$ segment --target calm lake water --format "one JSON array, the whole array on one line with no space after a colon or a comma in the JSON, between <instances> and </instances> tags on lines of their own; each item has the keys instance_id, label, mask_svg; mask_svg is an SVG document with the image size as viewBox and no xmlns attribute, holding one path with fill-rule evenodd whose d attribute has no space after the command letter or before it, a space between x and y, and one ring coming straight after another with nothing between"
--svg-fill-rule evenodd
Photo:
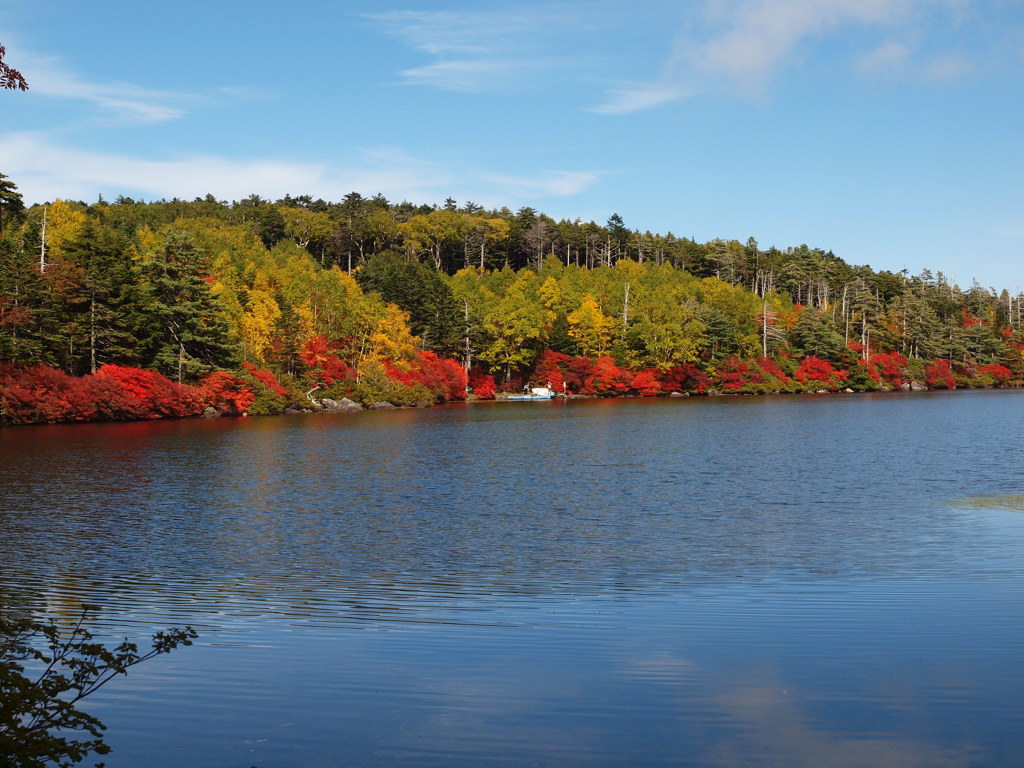
<instances>
[{"instance_id":1,"label":"calm lake water","mask_svg":"<svg viewBox=\"0 0 1024 768\"><path fill-rule=\"evenodd\" d=\"M109 725L107 766L223 768L374 765L907 767L1024 765L1024 408L1024 392L980 391L924 394L467 404L434 409L253 419L19 428L0 431L0 594L12 602L70 616L83 601L102 606L95 624L102 635L144 640L156 629L189 623L201 633L196 645L150 661L104 689L83 707Z\"/></svg>"}]
</instances>

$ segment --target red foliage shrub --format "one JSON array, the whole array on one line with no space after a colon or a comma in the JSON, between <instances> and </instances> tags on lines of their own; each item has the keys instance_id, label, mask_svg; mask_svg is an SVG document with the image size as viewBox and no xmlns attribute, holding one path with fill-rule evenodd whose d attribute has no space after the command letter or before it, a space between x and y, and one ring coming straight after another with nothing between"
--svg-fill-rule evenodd
<instances>
[{"instance_id":1,"label":"red foliage shrub","mask_svg":"<svg viewBox=\"0 0 1024 768\"><path fill-rule=\"evenodd\" d=\"M383 366L388 377L389 378L406 386L411 387L420 381L419 371L411 368L407 369L398 367L390 361L384 360Z\"/></svg>"},{"instance_id":2,"label":"red foliage shrub","mask_svg":"<svg viewBox=\"0 0 1024 768\"><path fill-rule=\"evenodd\" d=\"M335 353L342 348L342 345L329 342L322 334L309 339L299 352L299 358L308 368L307 374L314 382L330 386L336 382L346 381L354 378L354 370Z\"/></svg>"},{"instance_id":3,"label":"red foliage shrub","mask_svg":"<svg viewBox=\"0 0 1024 768\"><path fill-rule=\"evenodd\" d=\"M489 374L484 373L478 369L473 369L469 374L469 385L478 399L485 400L493 400L498 391L498 387L495 383L495 377Z\"/></svg>"},{"instance_id":4,"label":"red foliage shrub","mask_svg":"<svg viewBox=\"0 0 1024 768\"><path fill-rule=\"evenodd\" d=\"M633 376L631 372L618 366L613 357L606 355L598 357L594 362L593 373L589 383L590 394L596 394L604 396L622 395L629 391Z\"/></svg>"},{"instance_id":5,"label":"red foliage shrub","mask_svg":"<svg viewBox=\"0 0 1024 768\"><path fill-rule=\"evenodd\" d=\"M412 367L407 369L399 367L389 361L384 361L384 368L389 378L406 386L411 387L419 384L424 386L435 395L438 401L442 402L465 399L468 379L462 366L454 360L440 357L431 351L422 351L418 353L419 361Z\"/></svg>"},{"instance_id":6,"label":"red foliage shrub","mask_svg":"<svg viewBox=\"0 0 1024 768\"><path fill-rule=\"evenodd\" d=\"M17 424L38 423L52 423L87 418L90 404L82 401L81 391L73 391L76 380L59 370L46 365L37 365L18 367L10 363L3 363L0 369L0 414L7 423Z\"/></svg>"},{"instance_id":7,"label":"red foliage shrub","mask_svg":"<svg viewBox=\"0 0 1024 768\"><path fill-rule=\"evenodd\" d=\"M343 382L354 378L354 371L346 362L336 356L330 356L324 363L318 373L310 372L310 375L329 386L337 382Z\"/></svg>"},{"instance_id":8,"label":"red foliage shrub","mask_svg":"<svg viewBox=\"0 0 1024 768\"><path fill-rule=\"evenodd\" d=\"M583 357L571 358L564 373L564 380L569 390L580 394L606 396L620 395L629 391L633 376L629 371L619 367L611 356L606 355L595 358Z\"/></svg>"},{"instance_id":9,"label":"red foliage shrub","mask_svg":"<svg viewBox=\"0 0 1024 768\"><path fill-rule=\"evenodd\" d=\"M204 407L200 394L195 388L172 382L157 372L130 367L106 364L97 371L96 376L105 376L117 383L125 394L139 404L142 410L141 418L182 417L198 415Z\"/></svg>"},{"instance_id":10,"label":"red foliage shrub","mask_svg":"<svg viewBox=\"0 0 1024 768\"><path fill-rule=\"evenodd\" d=\"M738 391L748 385L751 370L749 365L734 356L729 356L722 360L718 367L718 379L720 388L727 391ZM761 375L758 383L763 380L763 375Z\"/></svg>"},{"instance_id":11,"label":"red foliage shrub","mask_svg":"<svg viewBox=\"0 0 1024 768\"><path fill-rule=\"evenodd\" d=\"M594 361L588 357L576 357L570 359L563 374L568 390L578 394L594 394L591 384L595 371Z\"/></svg>"},{"instance_id":12,"label":"red foliage shrub","mask_svg":"<svg viewBox=\"0 0 1024 768\"><path fill-rule=\"evenodd\" d=\"M693 363L686 363L681 365L675 366L662 373L660 378L663 391L671 392L676 391L689 391L704 392L708 384L707 374Z\"/></svg>"},{"instance_id":13,"label":"red foliage shrub","mask_svg":"<svg viewBox=\"0 0 1024 768\"><path fill-rule=\"evenodd\" d=\"M58 369L43 365L20 367L5 363L0 365L0 418L7 423L18 424L103 420L130 420L171 416L176 417L196 415L202 406L194 388L176 384L154 372L116 366L104 366L94 375L73 378Z\"/></svg>"},{"instance_id":14,"label":"red foliage shrub","mask_svg":"<svg viewBox=\"0 0 1024 768\"><path fill-rule=\"evenodd\" d=\"M532 380L545 383L550 382L555 390L561 389L562 382L569 383L567 372L572 358L568 355L546 348L539 356L533 370Z\"/></svg>"},{"instance_id":15,"label":"red foliage shrub","mask_svg":"<svg viewBox=\"0 0 1024 768\"><path fill-rule=\"evenodd\" d=\"M783 383L787 383L791 381L790 377L784 371L774 360L768 357L760 357L757 361L758 367L766 374L774 377Z\"/></svg>"},{"instance_id":16,"label":"red foliage shrub","mask_svg":"<svg viewBox=\"0 0 1024 768\"><path fill-rule=\"evenodd\" d=\"M655 369L644 369L635 374L630 384L630 389L642 396L656 396L663 393L660 378L660 373Z\"/></svg>"},{"instance_id":17,"label":"red foliage shrub","mask_svg":"<svg viewBox=\"0 0 1024 768\"><path fill-rule=\"evenodd\" d=\"M223 413L236 414L244 414L255 400L256 396L249 384L227 371L212 371L201 382L198 388L200 400L204 406L210 406Z\"/></svg>"},{"instance_id":18,"label":"red foliage shrub","mask_svg":"<svg viewBox=\"0 0 1024 768\"><path fill-rule=\"evenodd\" d=\"M932 364L926 366L925 370L926 380L929 387L937 388L956 389L956 382L952 372L949 360L940 359L932 361Z\"/></svg>"},{"instance_id":19,"label":"red foliage shrub","mask_svg":"<svg viewBox=\"0 0 1024 768\"><path fill-rule=\"evenodd\" d=\"M419 355L420 361L418 376L419 381L432 391L436 392L441 401L465 400L468 378L462 366L454 360L440 357L431 351L420 351Z\"/></svg>"},{"instance_id":20,"label":"red foliage shrub","mask_svg":"<svg viewBox=\"0 0 1024 768\"><path fill-rule=\"evenodd\" d=\"M266 369L261 369L248 362L243 362L242 366L255 380L276 394L283 397L287 396L289 393L278 381L272 372Z\"/></svg>"},{"instance_id":21,"label":"red foliage shrub","mask_svg":"<svg viewBox=\"0 0 1024 768\"><path fill-rule=\"evenodd\" d=\"M474 368L470 373L468 384L472 389L473 393L478 399L487 400L494 399L497 389L493 376Z\"/></svg>"},{"instance_id":22,"label":"red foliage shrub","mask_svg":"<svg viewBox=\"0 0 1024 768\"><path fill-rule=\"evenodd\" d=\"M999 364L991 364L979 367L979 373L987 374L991 376L1000 384L1005 384L1013 375L1011 369Z\"/></svg>"},{"instance_id":23,"label":"red foliage shrub","mask_svg":"<svg viewBox=\"0 0 1024 768\"><path fill-rule=\"evenodd\" d=\"M868 376L877 383L884 382L894 388L898 388L902 386L907 365L907 358L897 352L872 354L866 365Z\"/></svg>"},{"instance_id":24,"label":"red foliage shrub","mask_svg":"<svg viewBox=\"0 0 1024 768\"><path fill-rule=\"evenodd\" d=\"M835 389L848 378L848 370L836 370L831 363L813 356L807 356L801 363L795 372L794 377L802 383L814 381L819 381Z\"/></svg>"},{"instance_id":25,"label":"red foliage shrub","mask_svg":"<svg viewBox=\"0 0 1024 768\"><path fill-rule=\"evenodd\" d=\"M97 375L89 375L79 380L88 387L93 405L93 413L90 418L94 420L105 421L128 421L147 418L145 406L125 392L118 382L107 376Z\"/></svg>"}]
</instances>

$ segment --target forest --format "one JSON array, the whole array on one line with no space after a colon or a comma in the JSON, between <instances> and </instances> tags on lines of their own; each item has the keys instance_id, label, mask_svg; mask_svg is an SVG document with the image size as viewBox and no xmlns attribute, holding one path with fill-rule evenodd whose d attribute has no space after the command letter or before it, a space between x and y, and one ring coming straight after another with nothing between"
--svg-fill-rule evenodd
<instances>
[{"instance_id":1,"label":"forest","mask_svg":"<svg viewBox=\"0 0 1024 768\"><path fill-rule=\"evenodd\" d=\"M637 231L613 214L604 224L554 219L532 208L488 210L471 202L418 205L351 193L338 203L291 195L273 202L254 195L241 201L100 199L93 204L64 200L26 207L15 182L0 173L0 424L278 413L344 397L364 405L421 406L468 398L491 399L533 382L573 397L757 394L1022 386L1024 375L1021 295L974 284L964 290L939 273L896 273L848 264L832 252L806 246L761 248L755 239L700 242L688 237Z\"/></svg>"}]
</instances>

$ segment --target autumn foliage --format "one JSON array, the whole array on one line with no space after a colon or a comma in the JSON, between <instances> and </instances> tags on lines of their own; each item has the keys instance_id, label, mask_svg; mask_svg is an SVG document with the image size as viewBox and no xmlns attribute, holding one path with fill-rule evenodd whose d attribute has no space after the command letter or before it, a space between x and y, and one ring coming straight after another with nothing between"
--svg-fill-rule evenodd
<instances>
[{"instance_id":1,"label":"autumn foliage","mask_svg":"<svg viewBox=\"0 0 1024 768\"><path fill-rule=\"evenodd\" d=\"M204 406L213 408L223 414L238 415L245 414L256 398L252 388L247 382L227 371L216 371L209 374L203 379L198 387L199 395Z\"/></svg>"},{"instance_id":2,"label":"autumn foliage","mask_svg":"<svg viewBox=\"0 0 1024 768\"><path fill-rule=\"evenodd\" d=\"M94 375L74 377L47 365L17 366L10 363L0 363L0 421L13 424L150 419L155 418L195 416L203 410L203 397L199 388L177 384L152 371L113 365L102 366Z\"/></svg>"},{"instance_id":3,"label":"autumn foliage","mask_svg":"<svg viewBox=\"0 0 1024 768\"><path fill-rule=\"evenodd\" d=\"M956 389L956 380L953 374L950 361L943 359L931 361L933 362L925 368L926 379L928 386L932 388L949 389Z\"/></svg>"},{"instance_id":4,"label":"autumn foliage","mask_svg":"<svg viewBox=\"0 0 1024 768\"><path fill-rule=\"evenodd\" d=\"M478 369L474 369L470 372L469 379L469 385L476 398L482 400L489 400L494 399L497 391L496 384L493 375L484 372Z\"/></svg>"},{"instance_id":5,"label":"autumn foliage","mask_svg":"<svg viewBox=\"0 0 1024 768\"><path fill-rule=\"evenodd\" d=\"M350 365L343 360L339 353L342 348L341 344L329 342L325 336L317 335L307 341L300 351L299 356L301 360L307 367L307 376L317 384L330 386L336 383L355 378L354 371Z\"/></svg>"},{"instance_id":6,"label":"autumn foliage","mask_svg":"<svg viewBox=\"0 0 1024 768\"><path fill-rule=\"evenodd\" d=\"M430 390L437 393L438 399L442 401L466 400L466 388L468 384L468 378L462 366L454 360L442 358L430 351L422 351L418 354L420 359L419 372L419 380Z\"/></svg>"},{"instance_id":7,"label":"autumn foliage","mask_svg":"<svg viewBox=\"0 0 1024 768\"><path fill-rule=\"evenodd\" d=\"M655 369L643 369L634 375L630 383L630 389L635 393L641 396L655 396L663 393L659 372Z\"/></svg>"},{"instance_id":8,"label":"autumn foliage","mask_svg":"<svg viewBox=\"0 0 1024 768\"><path fill-rule=\"evenodd\" d=\"M805 385L820 382L823 388L836 389L845 382L848 376L848 371L835 369L832 363L816 357L809 356L804 358L794 373L794 378Z\"/></svg>"},{"instance_id":9,"label":"autumn foliage","mask_svg":"<svg viewBox=\"0 0 1024 768\"><path fill-rule=\"evenodd\" d=\"M288 395L288 390L284 388L270 370L258 368L252 364L246 362L241 365L255 381L270 391L279 396L284 397Z\"/></svg>"},{"instance_id":10,"label":"autumn foliage","mask_svg":"<svg viewBox=\"0 0 1024 768\"><path fill-rule=\"evenodd\" d=\"M155 371L116 365L105 365L97 370L95 377L104 377L117 383L120 387L143 411L143 418L180 417L197 415L203 410L202 394L194 387L173 382Z\"/></svg>"},{"instance_id":11,"label":"autumn foliage","mask_svg":"<svg viewBox=\"0 0 1024 768\"><path fill-rule=\"evenodd\" d=\"M978 369L980 374L991 376L994 381L1000 385L1004 385L1009 382L1013 375L1011 370L1005 366L998 364L983 365Z\"/></svg>"},{"instance_id":12,"label":"autumn foliage","mask_svg":"<svg viewBox=\"0 0 1024 768\"><path fill-rule=\"evenodd\" d=\"M709 381L707 373L694 363L686 363L669 368L660 375L662 390L668 392L685 392L704 393L708 387Z\"/></svg>"},{"instance_id":13,"label":"autumn foliage","mask_svg":"<svg viewBox=\"0 0 1024 768\"><path fill-rule=\"evenodd\" d=\"M908 362L906 357L896 352L872 354L866 364L867 375L877 384L883 384L890 388L902 388L907 371Z\"/></svg>"}]
</instances>

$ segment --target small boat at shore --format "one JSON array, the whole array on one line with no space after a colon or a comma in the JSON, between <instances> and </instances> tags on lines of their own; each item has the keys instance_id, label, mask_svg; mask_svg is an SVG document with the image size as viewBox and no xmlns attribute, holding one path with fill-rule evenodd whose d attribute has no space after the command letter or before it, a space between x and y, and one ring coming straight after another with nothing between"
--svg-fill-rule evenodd
<instances>
[{"instance_id":1,"label":"small boat at shore","mask_svg":"<svg viewBox=\"0 0 1024 768\"><path fill-rule=\"evenodd\" d=\"M530 389L522 394L514 395L510 395L507 399L511 401L528 401L551 400L555 393L548 387L536 387Z\"/></svg>"}]
</instances>

